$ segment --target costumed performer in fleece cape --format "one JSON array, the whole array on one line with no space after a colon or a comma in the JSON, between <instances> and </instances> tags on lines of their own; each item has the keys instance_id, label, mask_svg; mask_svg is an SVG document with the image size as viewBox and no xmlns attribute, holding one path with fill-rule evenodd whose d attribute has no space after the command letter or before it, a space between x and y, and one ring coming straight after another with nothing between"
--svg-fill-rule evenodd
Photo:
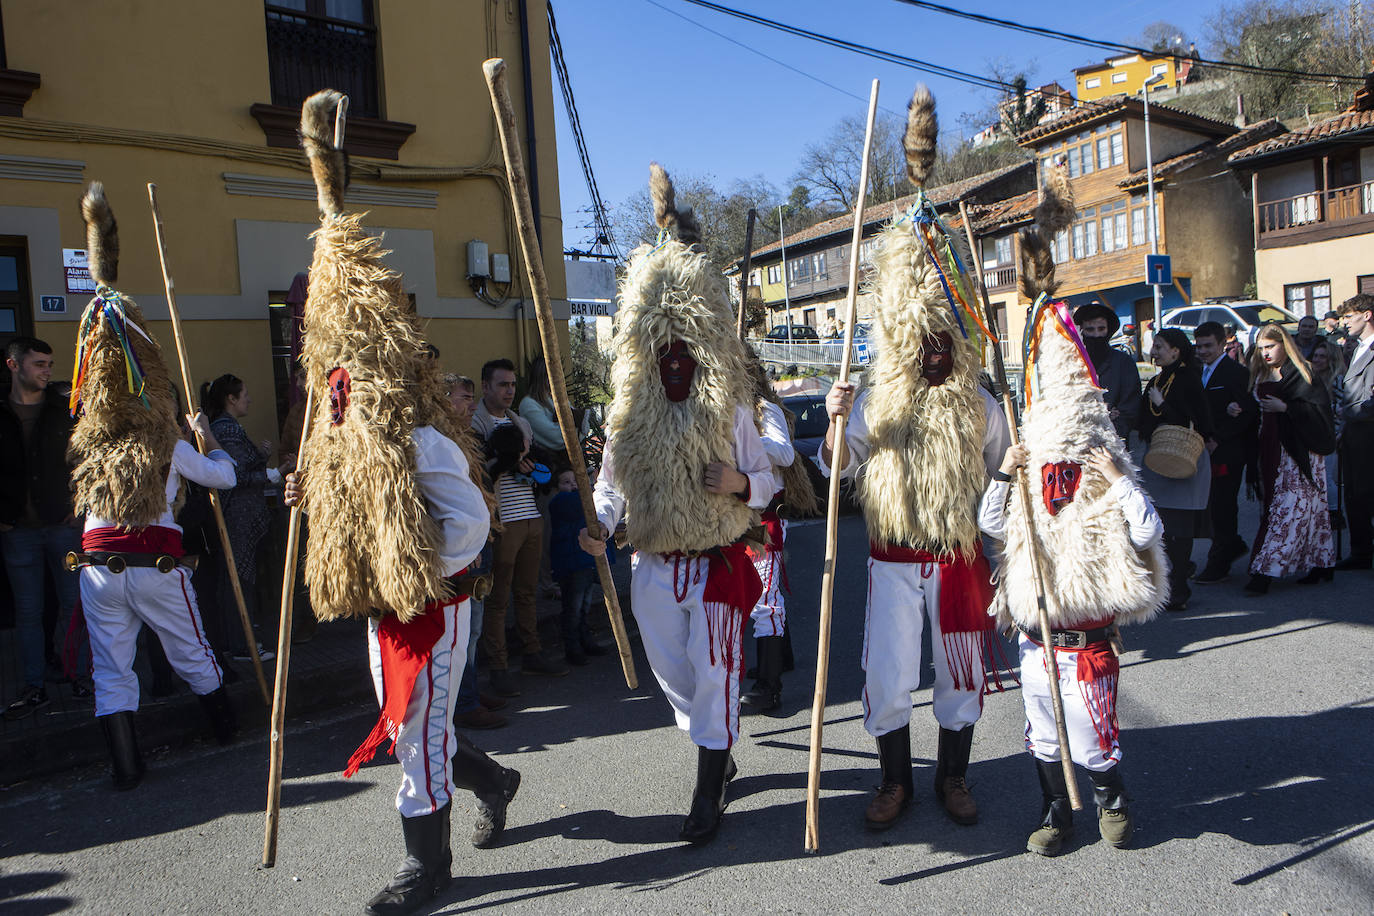
<instances>
[{"instance_id":1,"label":"costumed performer in fleece cape","mask_svg":"<svg viewBox=\"0 0 1374 916\"><path fill-rule=\"evenodd\" d=\"M100 182L92 183L80 204L87 229L89 266L97 288L79 323L71 409L79 415L69 444L75 514L86 516L80 553L68 554L68 567L80 569L80 605L90 635L96 714L111 754L115 789L133 789L146 770L135 738L134 719L139 703L139 683L133 670L138 632L145 623L156 632L172 667L198 697L219 743L228 745L238 730L217 658L206 639L189 570L183 566L182 528L174 521L183 479L223 490L235 486L235 462L220 448L202 413L186 418L203 437L208 453L204 456L179 435L175 394L158 343L149 336L140 306L115 290L119 248L116 223Z\"/></svg>"},{"instance_id":2,"label":"costumed performer in fleece cape","mask_svg":"<svg viewBox=\"0 0 1374 916\"><path fill-rule=\"evenodd\" d=\"M321 214L304 317L304 378L315 396L302 473L287 475L287 503L302 502L311 519L305 574L318 618L365 617L372 675L382 712L374 730L349 760L344 776L350 776L389 740L402 770L396 801L407 855L393 879L367 903L367 914L408 914L427 905L451 881L450 801L455 785L475 788L465 773L476 768L454 734L453 711L470 633L470 603L456 577L478 556L491 528L488 499L474 478L469 441L447 397L447 390L398 273L385 267L380 239L365 232L359 215L342 210L348 169L344 152L332 148L333 118L341 94L327 89L303 103L301 136L317 186Z\"/></svg>"},{"instance_id":3,"label":"costumed performer in fleece cape","mask_svg":"<svg viewBox=\"0 0 1374 916\"><path fill-rule=\"evenodd\" d=\"M696 788L679 837L696 845L714 838L725 806L725 788L735 769L730 750L738 736L744 620L763 590L744 539L776 491L772 465L760 439L754 416L755 391L722 276L699 247L699 229L690 208L679 212L667 173L652 164L650 185L661 242L640 247L632 255L623 285L612 376L614 396L608 415L605 457L593 495L602 532L592 538L584 528L578 537L585 552L601 554L605 539L625 517L629 542L636 548L632 562L632 605L648 660L682 728L698 747Z\"/></svg>"},{"instance_id":4,"label":"costumed performer in fleece cape","mask_svg":"<svg viewBox=\"0 0 1374 916\"><path fill-rule=\"evenodd\" d=\"M1090 772L1102 838L1117 848L1128 844L1133 830L1120 770L1121 753L1116 708L1119 665L1112 643L1118 624L1142 622L1156 615L1168 599L1167 564L1162 547L1163 524L1138 480L1137 471L1113 423L1089 355L1066 306L1045 301L1057 287L1048 239L1074 216L1064 168L1053 168L1037 213L1038 228L1022 231L1022 291L1038 305L1026 330L1027 404L1021 444L1011 447L982 500L979 523L984 534L1004 544L993 607L999 626L1019 629L1020 675L1027 719L1026 746L1034 759L1042 790L1042 820L1028 839L1027 849L1045 856L1058 855L1072 830L1072 816L1054 716L1027 537L1026 507L1017 495L1008 500L1012 475L1023 466L1039 481L1039 495L1029 508L1052 630L1054 665L1060 684L1072 760Z\"/></svg>"},{"instance_id":5,"label":"costumed performer in fleece cape","mask_svg":"<svg viewBox=\"0 0 1374 916\"><path fill-rule=\"evenodd\" d=\"M796 452L792 445L793 415L783 405L757 355L746 347L755 388L755 417L763 445L773 469L773 496L761 516L765 537L762 549L752 552L754 564L762 585L762 594L750 614L754 626L757 666L755 684L741 699L741 715L772 712L781 706L781 676L785 667L786 607L783 592L788 586L784 559L786 523L779 512L785 512L790 517L815 516L819 510L815 490L805 468L806 457Z\"/></svg>"},{"instance_id":6,"label":"costumed performer in fleece cape","mask_svg":"<svg viewBox=\"0 0 1374 916\"><path fill-rule=\"evenodd\" d=\"M880 232L873 289L877 358L857 398L852 383L835 383L825 401L830 417L847 412L845 475L855 475L870 541L869 586L864 648L864 727L877 741L883 780L864 817L870 829L890 828L909 804L913 793L909 728L912 692L919 684L923 627L929 622L935 675L933 711L940 728L933 790L950 818L963 825L977 822L977 806L965 782L975 724L981 715L993 629L985 612L992 595L991 573L980 547L976 519L977 501L1009 442L1002 408L979 384L984 335L959 240L947 234L922 190L934 159L938 130L933 97L919 85L910 103L904 141L909 177L918 190L916 203ZM819 450L823 473L832 473L834 422Z\"/></svg>"}]
</instances>

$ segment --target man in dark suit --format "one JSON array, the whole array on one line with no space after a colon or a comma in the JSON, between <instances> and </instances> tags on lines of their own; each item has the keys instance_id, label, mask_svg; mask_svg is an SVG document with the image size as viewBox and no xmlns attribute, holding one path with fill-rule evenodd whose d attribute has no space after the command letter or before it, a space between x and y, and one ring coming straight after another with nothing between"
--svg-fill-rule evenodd
<instances>
[{"instance_id":1,"label":"man in dark suit","mask_svg":"<svg viewBox=\"0 0 1374 916\"><path fill-rule=\"evenodd\" d=\"M1211 457L1212 477L1208 506L1213 534L1206 567L1194 578L1198 584L1214 584L1227 578L1234 560L1246 554L1250 547L1239 537L1237 527L1238 495L1245 465L1256 443L1255 424L1259 408L1249 389L1249 373L1241 364L1225 356L1226 332L1218 322L1203 322L1195 331L1195 351L1201 365L1204 391L1215 426L1214 437L1206 442Z\"/></svg>"},{"instance_id":2,"label":"man in dark suit","mask_svg":"<svg viewBox=\"0 0 1374 916\"><path fill-rule=\"evenodd\" d=\"M1374 562L1374 527L1370 524L1374 511L1374 474L1368 470L1374 462L1374 296L1359 294L1341 303L1339 314L1349 338L1357 341L1345 377L1345 392L1341 410L1345 422L1340 444L1340 460L1344 481L1346 518L1351 537L1351 555L1337 564L1336 569L1370 569Z\"/></svg>"},{"instance_id":3,"label":"man in dark suit","mask_svg":"<svg viewBox=\"0 0 1374 916\"><path fill-rule=\"evenodd\" d=\"M1120 319L1113 310L1097 301L1076 308L1073 316L1104 392L1104 399L1114 426L1123 440L1129 444L1129 433L1135 427L1142 400L1139 372L1134 360L1124 352L1111 347L1110 339L1120 329Z\"/></svg>"}]
</instances>

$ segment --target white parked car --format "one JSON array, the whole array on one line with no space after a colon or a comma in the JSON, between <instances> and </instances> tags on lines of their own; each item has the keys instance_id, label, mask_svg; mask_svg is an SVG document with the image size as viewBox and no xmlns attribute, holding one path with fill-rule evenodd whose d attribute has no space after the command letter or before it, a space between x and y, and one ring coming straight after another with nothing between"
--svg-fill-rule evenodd
<instances>
[{"instance_id":1,"label":"white parked car","mask_svg":"<svg viewBox=\"0 0 1374 916\"><path fill-rule=\"evenodd\" d=\"M1197 326L1208 321L1214 321L1224 326L1228 324L1234 325L1238 339L1243 342L1247 350L1253 346L1255 337L1262 324L1279 321L1290 334L1295 332L1300 317L1284 308L1262 300L1238 300L1236 301L1195 303L1189 306L1169 310L1162 315L1163 327L1176 327L1185 331L1191 338Z\"/></svg>"}]
</instances>

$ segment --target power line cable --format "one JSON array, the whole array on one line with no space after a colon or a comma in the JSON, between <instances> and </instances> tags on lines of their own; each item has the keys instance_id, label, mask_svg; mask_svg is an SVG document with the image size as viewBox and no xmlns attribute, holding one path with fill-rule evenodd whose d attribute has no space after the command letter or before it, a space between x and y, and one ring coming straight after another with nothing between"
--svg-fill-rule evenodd
<instances>
[{"instance_id":1,"label":"power line cable","mask_svg":"<svg viewBox=\"0 0 1374 916\"><path fill-rule=\"evenodd\" d=\"M896 0L896 2L945 15L1039 36L1106 50L1151 56L1161 53L1128 44L1097 39L1002 18L960 10L949 6L924 0ZM1227 70L1267 75L1276 75L1306 80L1363 82L1363 76L1305 71L1279 67L1270 67L1198 57L1194 59L1201 65Z\"/></svg>"},{"instance_id":2,"label":"power line cable","mask_svg":"<svg viewBox=\"0 0 1374 916\"><path fill-rule=\"evenodd\" d=\"M622 260L611 226L610 219L596 181L572 90L560 37L557 30L552 0L547 3L547 15L550 32L550 46L553 65L558 78L576 148L591 200L594 219L598 234L595 247L601 246L608 247L617 262Z\"/></svg>"}]
</instances>

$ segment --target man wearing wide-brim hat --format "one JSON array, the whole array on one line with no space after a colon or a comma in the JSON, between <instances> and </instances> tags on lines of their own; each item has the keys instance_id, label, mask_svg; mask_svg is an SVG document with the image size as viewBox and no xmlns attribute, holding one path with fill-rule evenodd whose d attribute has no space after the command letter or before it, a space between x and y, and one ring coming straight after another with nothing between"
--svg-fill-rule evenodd
<instances>
[{"instance_id":1,"label":"man wearing wide-brim hat","mask_svg":"<svg viewBox=\"0 0 1374 916\"><path fill-rule=\"evenodd\" d=\"M1129 433L1134 427L1141 406L1141 388L1139 374L1134 361L1129 355L1110 346L1110 340L1120 328L1120 320L1114 310L1099 302L1092 302L1077 308L1073 316L1104 392L1104 400L1117 433L1129 444Z\"/></svg>"}]
</instances>

